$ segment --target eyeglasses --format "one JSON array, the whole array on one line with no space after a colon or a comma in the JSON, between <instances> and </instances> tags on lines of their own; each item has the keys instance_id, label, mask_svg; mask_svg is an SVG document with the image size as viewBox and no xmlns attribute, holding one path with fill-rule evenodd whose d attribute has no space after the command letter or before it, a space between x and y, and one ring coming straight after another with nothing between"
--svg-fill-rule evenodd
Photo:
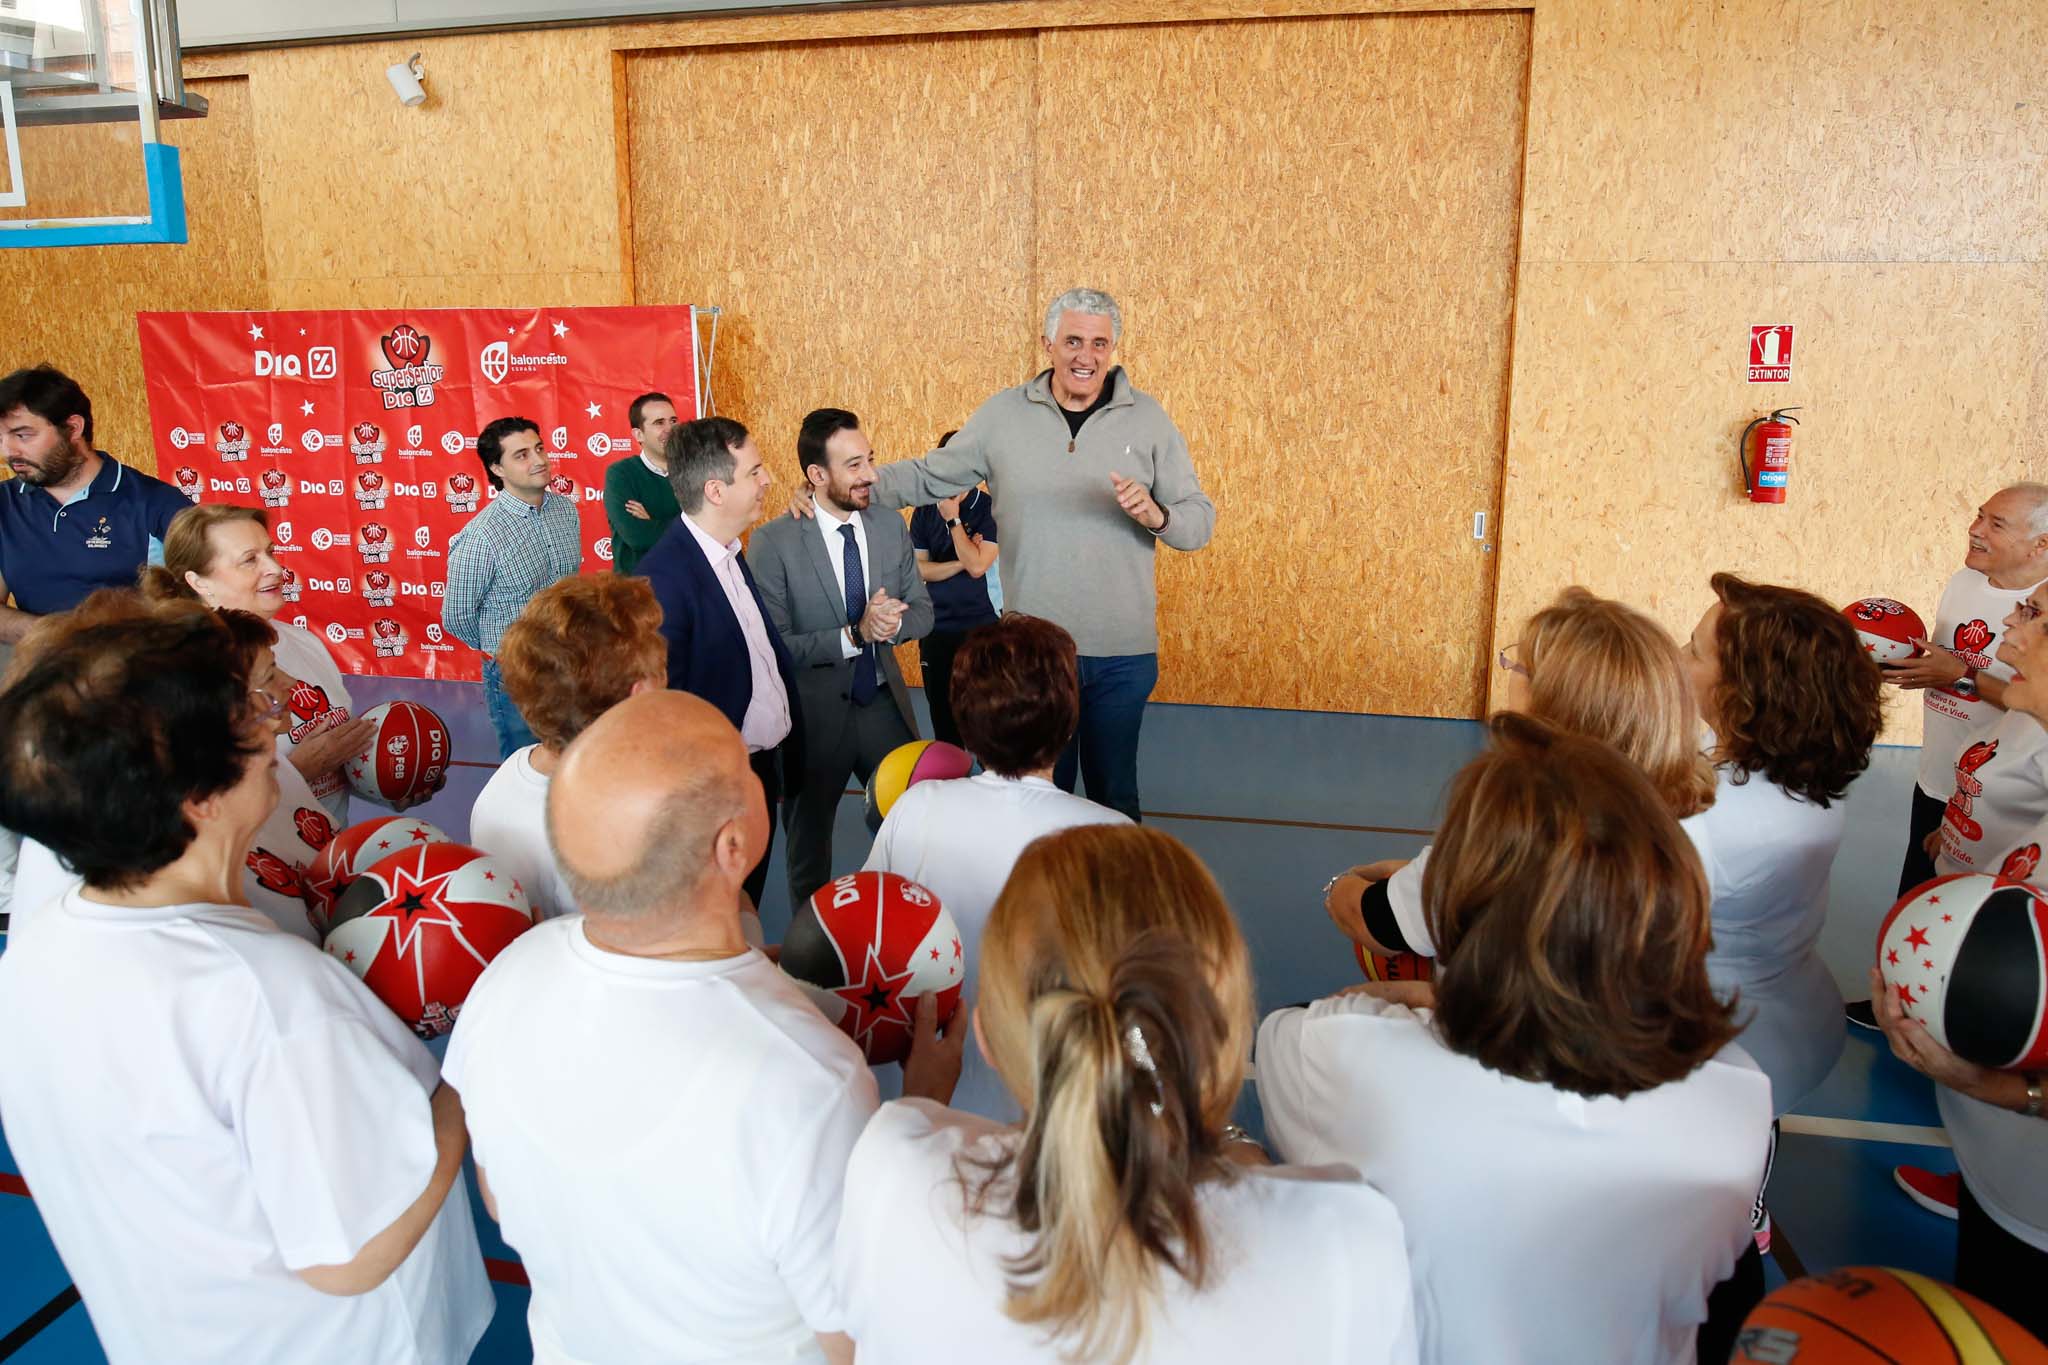
<instances>
[{"instance_id":1,"label":"eyeglasses","mask_svg":"<svg viewBox=\"0 0 2048 1365\"><path fill-rule=\"evenodd\" d=\"M1497 660L1498 665L1502 670L1520 675L1525 678L1531 677L1531 669L1519 659L1520 647L1518 641L1498 651Z\"/></svg>"},{"instance_id":2,"label":"eyeglasses","mask_svg":"<svg viewBox=\"0 0 2048 1365\"><path fill-rule=\"evenodd\" d=\"M2042 615L2042 609L2036 606L2029 600L2024 599L2017 603L2014 610L2021 621L2028 621L2036 619Z\"/></svg>"},{"instance_id":3,"label":"eyeglasses","mask_svg":"<svg viewBox=\"0 0 2048 1365\"><path fill-rule=\"evenodd\" d=\"M265 705L260 711L260 718L264 720L273 720L285 710L285 703L267 689L253 686L250 690L251 695L262 699Z\"/></svg>"}]
</instances>

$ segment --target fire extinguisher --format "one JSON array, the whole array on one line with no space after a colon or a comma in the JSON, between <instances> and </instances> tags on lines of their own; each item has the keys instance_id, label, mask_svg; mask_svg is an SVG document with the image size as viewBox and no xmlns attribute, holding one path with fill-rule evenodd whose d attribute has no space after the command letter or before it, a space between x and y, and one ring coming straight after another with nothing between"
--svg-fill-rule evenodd
<instances>
[{"instance_id":1,"label":"fire extinguisher","mask_svg":"<svg viewBox=\"0 0 2048 1365\"><path fill-rule=\"evenodd\" d=\"M1786 500L1791 458L1792 430L1799 420L1789 414L1802 409L1795 407L1775 410L1766 418L1756 418L1747 425L1738 441L1738 458L1748 496L1752 502L1782 503ZM1750 436L1756 432L1755 459L1750 458Z\"/></svg>"}]
</instances>

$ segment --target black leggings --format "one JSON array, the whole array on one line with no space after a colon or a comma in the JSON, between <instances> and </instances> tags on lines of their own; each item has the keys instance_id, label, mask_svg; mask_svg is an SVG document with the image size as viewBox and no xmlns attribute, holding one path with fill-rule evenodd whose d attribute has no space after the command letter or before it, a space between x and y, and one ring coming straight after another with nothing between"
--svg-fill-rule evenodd
<instances>
[{"instance_id":1,"label":"black leggings","mask_svg":"<svg viewBox=\"0 0 2048 1365\"><path fill-rule=\"evenodd\" d=\"M1923 844L1929 834L1940 828L1946 808L1946 801L1926 795L1916 784L1913 790L1909 840L1902 867L1898 890L1900 897L1937 875L1933 857L1924 851Z\"/></svg>"},{"instance_id":2,"label":"black leggings","mask_svg":"<svg viewBox=\"0 0 2048 1365\"><path fill-rule=\"evenodd\" d=\"M2048 1253L2016 1238L1990 1218L1963 1181L1959 1192L1957 1256L1954 1277L1956 1285L2006 1314L2035 1335L2048 1341Z\"/></svg>"}]
</instances>

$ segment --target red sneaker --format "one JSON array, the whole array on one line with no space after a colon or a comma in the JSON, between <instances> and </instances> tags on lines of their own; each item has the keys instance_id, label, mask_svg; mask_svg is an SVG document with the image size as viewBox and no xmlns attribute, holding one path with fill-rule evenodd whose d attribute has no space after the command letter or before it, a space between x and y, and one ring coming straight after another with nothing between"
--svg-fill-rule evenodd
<instances>
[{"instance_id":1,"label":"red sneaker","mask_svg":"<svg viewBox=\"0 0 2048 1365\"><path fill-rule=\"evenodd\" d=\"M1903 1165L1894 1168L1893 1178L1903 1192L1919 1206L1935 1214L1952 1220L1957 1218L1960 1183L1959 1173L1938 1174L1920 1167Z\"/></svg>"}]
</instances>

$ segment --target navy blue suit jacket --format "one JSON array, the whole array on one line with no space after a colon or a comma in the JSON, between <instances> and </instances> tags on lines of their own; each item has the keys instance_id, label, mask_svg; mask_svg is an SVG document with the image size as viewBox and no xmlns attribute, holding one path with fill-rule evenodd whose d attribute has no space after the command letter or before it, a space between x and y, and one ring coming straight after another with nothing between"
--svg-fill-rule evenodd
<instances>
[{"instance_id":1,"label":"navy blue suit jacket","mask_svg":"<svg viewBox=\"0 0 2048 1365\"><path fill-rule=\"evenodd\" d=\"M723 588L688 524L678 519L640 561L635 571L649 581L663 612L661 632L668 644L668 687L697 695L718 708L738 730L752 699L752 671L744 634ZM788 699L793 729L781 746L784 793L793 793L803 778L802 721L792 657L778 633L742 553L738 561L769 638Z\"/></svg>"}]
</instances>

